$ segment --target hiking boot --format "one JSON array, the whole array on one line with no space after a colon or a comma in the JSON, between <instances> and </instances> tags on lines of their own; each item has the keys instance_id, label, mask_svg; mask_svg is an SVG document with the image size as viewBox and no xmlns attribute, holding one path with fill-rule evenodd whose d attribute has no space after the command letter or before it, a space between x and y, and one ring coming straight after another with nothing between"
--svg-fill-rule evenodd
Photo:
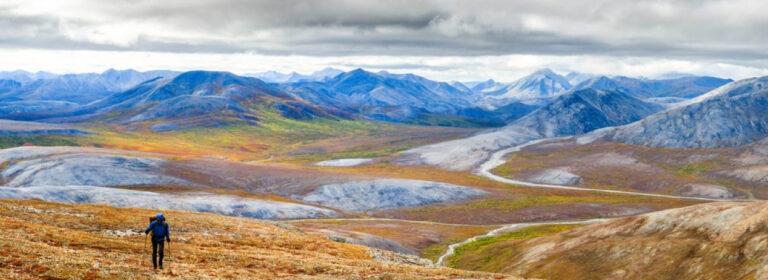
<instances>
[{"instance_id":1,"label":"hiking boot","mask_svg":"<svg viewBox=\"0 0 768 280\"><path fill-rule=\"evenodd\" d=\"M163 269L163 268L162 264L160 267L159 265L159 269Z\"/></svg>"}]
</instances>

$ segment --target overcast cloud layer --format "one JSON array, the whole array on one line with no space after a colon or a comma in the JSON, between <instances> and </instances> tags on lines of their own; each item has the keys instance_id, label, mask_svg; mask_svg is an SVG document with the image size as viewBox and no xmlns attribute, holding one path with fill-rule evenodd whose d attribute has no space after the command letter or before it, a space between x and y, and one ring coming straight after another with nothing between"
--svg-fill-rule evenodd
<instances>
[{"instance_id":1,"label":"overcast cloud layer","mask_svg":"<svg viewBox=\"0 0 768 280\"><path fill-rule=\"evenodd\" d=\"M611 1L589 0L554 1L443 1L395 0L377 1L343 0L321 1L216 1L212 0L118 1L81 0L77 1L28 1L6 0L0 5L0 59L34 54L53 56L75 51L87 58L79 64L59 71L96 71L99 66L89 60L86 53L101 54L108 64L123 66L129 57L137 55L175 54L180 61L162 68L174 69L207 67L208 60L224 57L228 60L265 60L283 64L270 68L263 65L217 65L234 71L247 72L294 69L316 70L326 66L346 68L362 67L429 74L437 78L473 79L483 76L501 78L541 67L580 70L612 69L624 74L652 76L668 72L691 72L739 78L767 73L768 61L768 1ZM54 61L40 61L33 70L55 70L65 65ZM133 61L125 67L148 68L143 64ZM297 65L297 56L312 67ZM23 68L4 63L3 69ZM683 69L662 69L673 64ZM585 62L601 64L587 66L575 64ZM487 60L496 61L498 65L485 65ZM509 59L522 59L520 64Z\"/></svg>"}]
</instances>

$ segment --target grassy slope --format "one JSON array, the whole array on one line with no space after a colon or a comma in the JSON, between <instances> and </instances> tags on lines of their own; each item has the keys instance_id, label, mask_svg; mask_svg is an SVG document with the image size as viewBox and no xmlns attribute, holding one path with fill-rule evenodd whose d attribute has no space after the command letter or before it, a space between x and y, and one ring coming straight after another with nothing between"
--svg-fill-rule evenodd
<instances>
[{"instance_id":1,"label":"grassy slope","mask_svg":"<svg viewBox=\"0 0 768 280\"><path fill-rule=\"evenodd\" d=\"M295 120L282 117L276 112L265 110L258 126L248 125L241 121L232 121L220 128L200 127L184 129L176 131L158 132L149 129L155 122L138 123L131 126L115 125L100 121L93 121L76 125L78 128L98 133L98 135L76 137L68 136L47 136L42 139L5 139L6 143L0 142L3 148L19 145L28 142L37 145L70 144L162 153L190 156L220 156L240 161L263 160L271 157L275 160L304 163L314 161L347 157L375 157L389 155L417 145L462 137L478 130L474 129L439 127L428 127L359 120L333 120L320 118L312 120Z\"/></svg>"},{"instance_id":2,"label":"grassy slope","mask_svg":"<svg viewBox=\"0 0 768 280\"><path fill-rule=\"evenodd\" d=\"M72 205L30 201L0 200L0 224L3 229L0 233L0 272L7 279L210 279L256 279L279 278L302 279L355 278L396 279L445 278L506 278L502 276L445 269L433 269L372 260L369 249L356 245L337 243L288 228L263 223L259 221L180 211L165 211L173 231L170 256L166 266L170 268L158 274L150 270L151 264L143 235L121 237L106 235L107 230L143 229L147 223L147 217L154 214L154 210L117 208L92 205Z\"/></svg>"},{"instance_id":3,"label":"grassy slope","mask_svg":"<svg viewBox=\"0 0 768 280\"><path fill-rule=\"evenodd\" d=\"M549 235L565 231L577 227L581 225L543 225L530 227L516 231L505 233L497 236L481 238L473 242L457 247L454 254L447 261L447 266L457 268L471 270L496 272L502 270L509 265L510 257L521 253L513 249L513 245L522 241L542 236Z\"/></svg>"},{"instance_id":4,"label":"grassy slope","mask_svg":"<svg viewBox=\"0 0 768 280\"><path fill-rule=\"evenodd\" d=\"M543 279L768 279L768 231L766 225L766 202L722 202L701 205L646 215L627 217L598 224L585 226L560 233L511 244L506 248L508 265L499 271Z\"/></svg>"}]
</instances>

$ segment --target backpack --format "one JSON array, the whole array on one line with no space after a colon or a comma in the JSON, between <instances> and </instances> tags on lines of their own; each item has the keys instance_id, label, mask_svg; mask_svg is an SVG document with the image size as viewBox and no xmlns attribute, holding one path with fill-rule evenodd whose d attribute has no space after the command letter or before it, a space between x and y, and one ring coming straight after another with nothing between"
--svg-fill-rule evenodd
<instances>
[{"instance_id":1,"label":"backpack","mask_svg":"<svg viewBox=\"0 0 768 280\"><path fill-rule=\"evenodd\" d=\"M153 237L163 237L167 235L168 231L168 224L164 221L159 220L155 217L151 217L149 218L151 226L154 221L154 225L152 228L152 233Z\"/></svg>"}]
</instances>

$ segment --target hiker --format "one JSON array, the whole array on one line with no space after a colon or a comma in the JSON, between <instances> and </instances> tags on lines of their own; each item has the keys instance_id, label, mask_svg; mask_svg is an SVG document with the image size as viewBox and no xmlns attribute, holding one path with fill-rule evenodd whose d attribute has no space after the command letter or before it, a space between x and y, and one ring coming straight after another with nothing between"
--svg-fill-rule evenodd
<instances>
[{"instance_id":1,"label":"hiker","mask_svg":"<svg viewBox=\"0 0 768 280\"><path fill-rule=\"evenodd\" d=\"M150 224L148 228L145 230L145 234L149 234L150 231L152 231L152 260L154 269L158 269L157 254L159 248L159 268L163 270L164 246L164 240L170 243L168 222L166 222L164 217L162 213L158 213L155 218Z\"/></svg>"}]
</instances>

